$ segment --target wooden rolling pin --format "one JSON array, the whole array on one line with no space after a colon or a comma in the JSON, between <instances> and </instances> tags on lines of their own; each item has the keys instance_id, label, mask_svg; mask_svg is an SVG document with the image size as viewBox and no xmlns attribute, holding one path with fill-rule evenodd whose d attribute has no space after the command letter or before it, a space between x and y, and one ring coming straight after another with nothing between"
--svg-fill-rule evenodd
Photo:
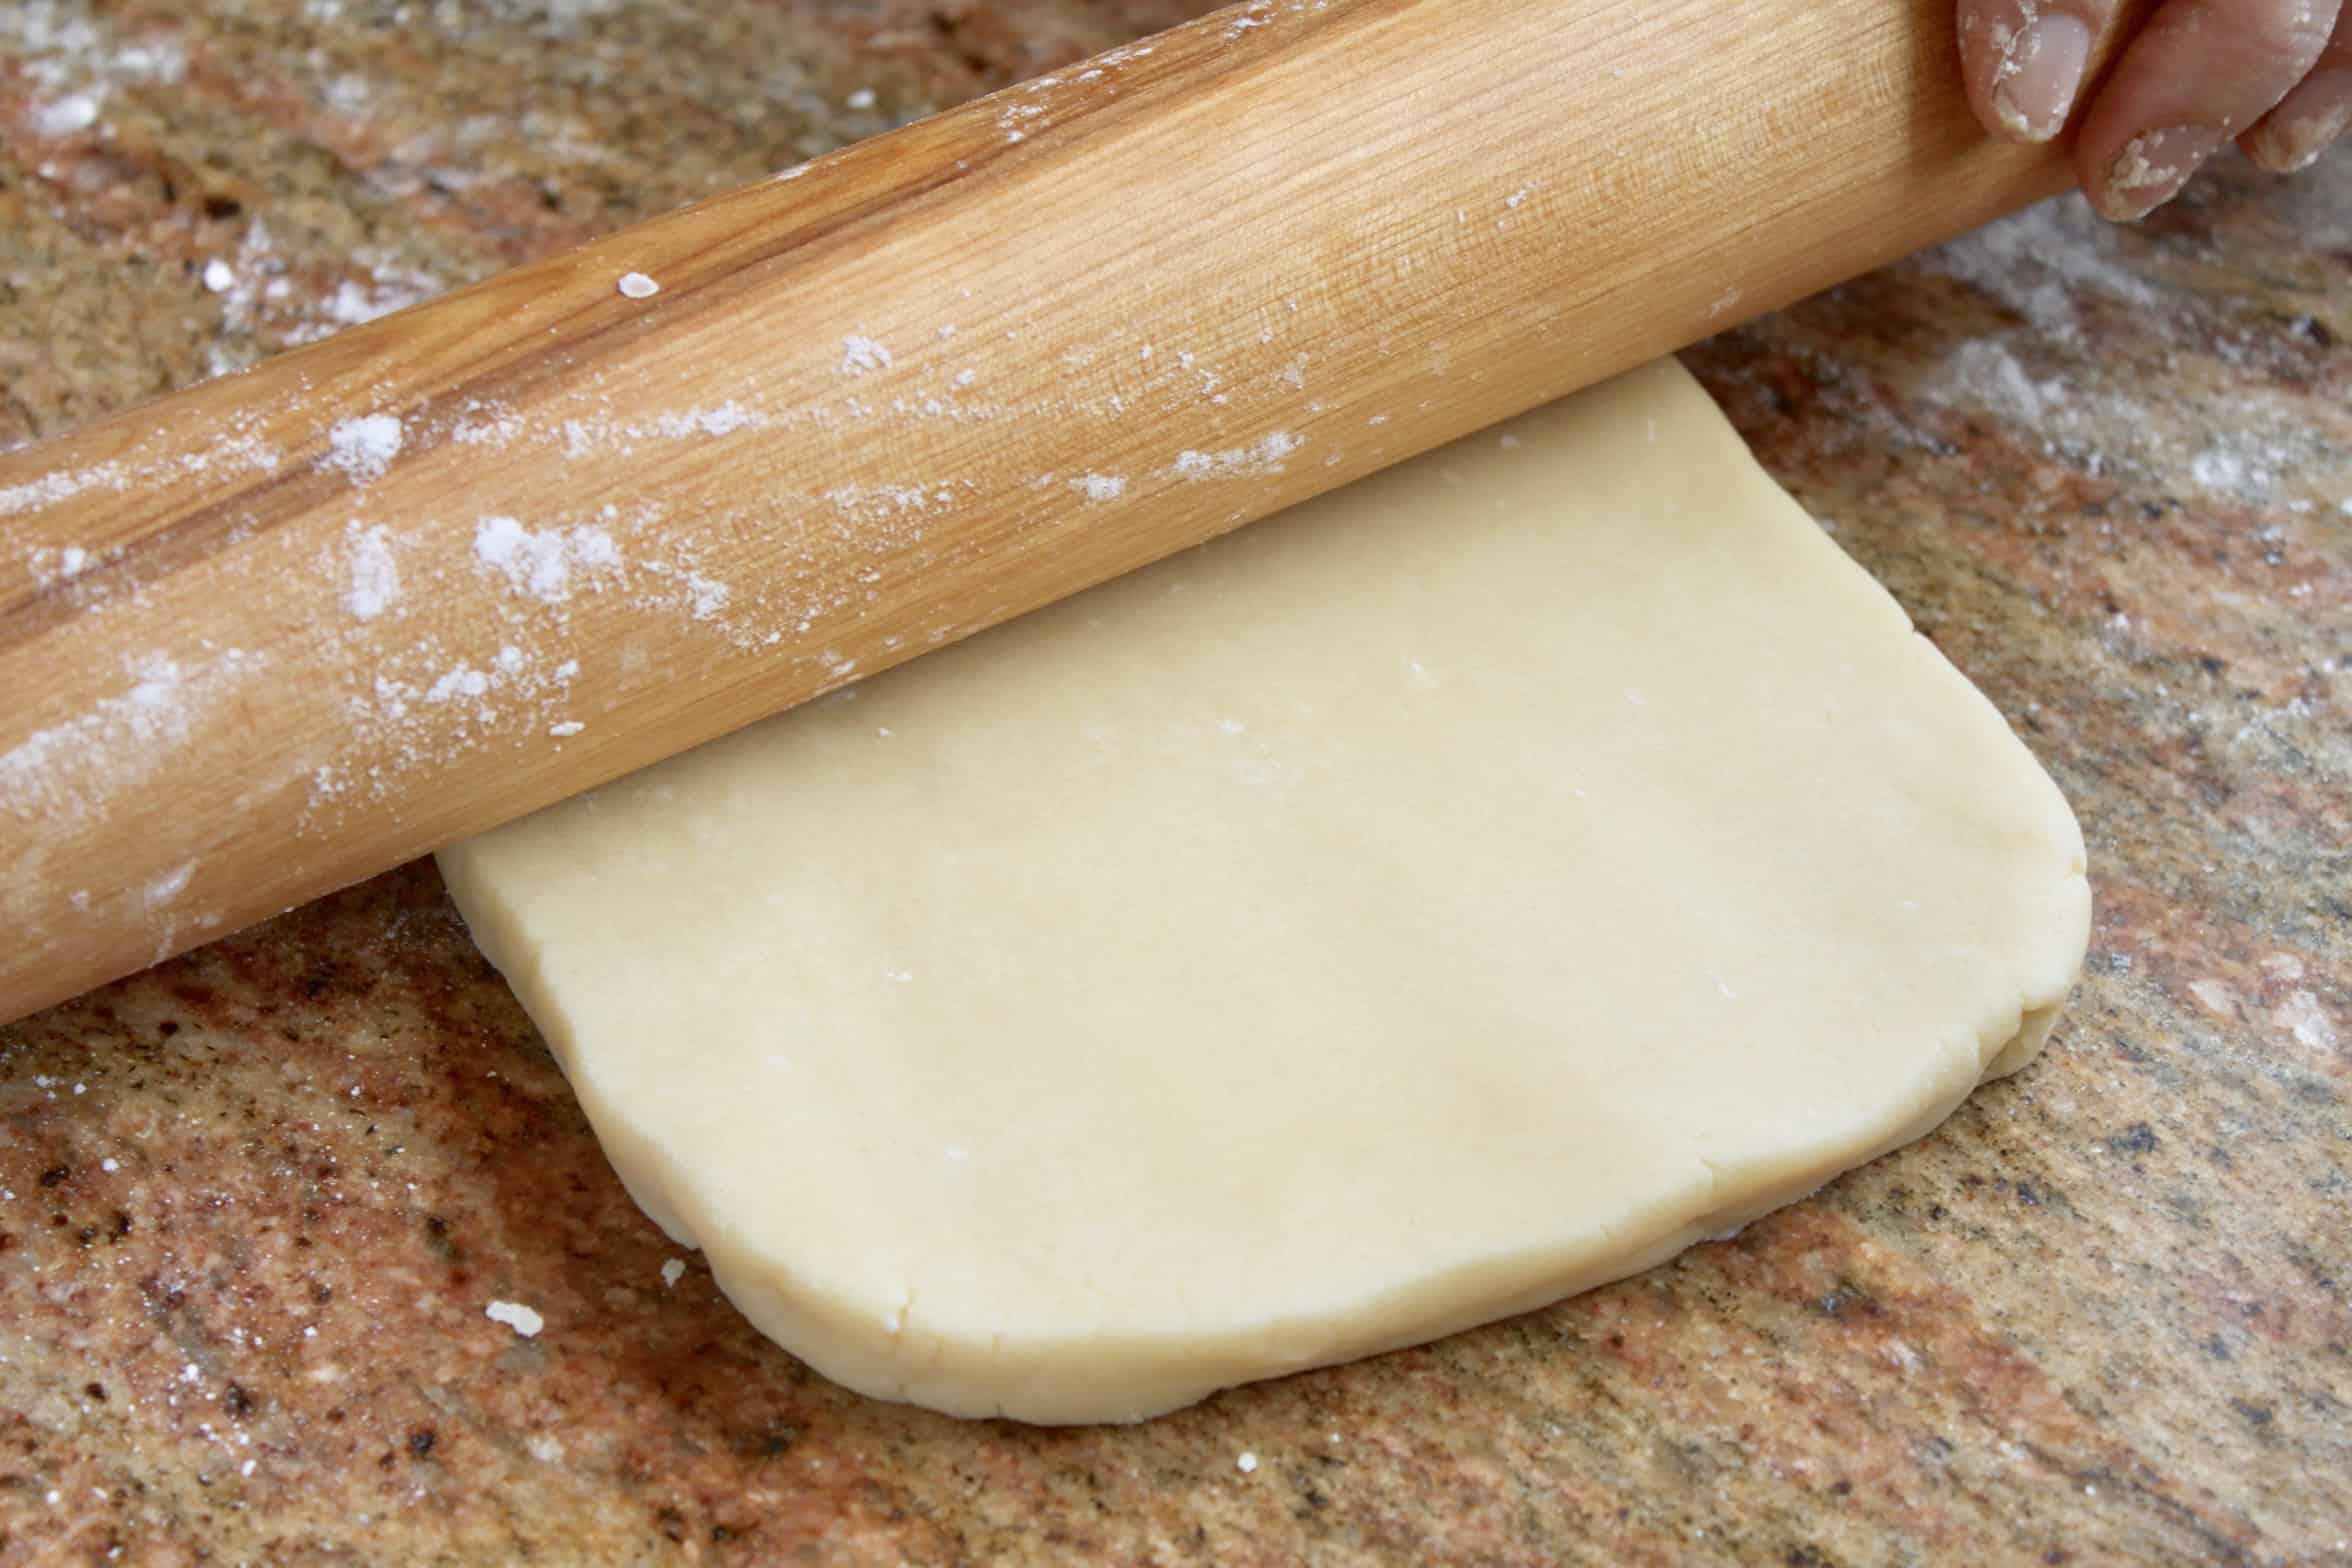
<instances>
[{"instance_id":1,"label":"wooden rolling pin","mask_svg":"<svg viewBox=\"0 0 2352 1568\"><path fill-rule=\"evenodd\" d=\"M1256 0L0 461L0 1019L10 1019L1220 533L1961 231L2065 185L2058 156L1988 141L1965 108L1945 0Z\"/></svg>"}]
</instances>

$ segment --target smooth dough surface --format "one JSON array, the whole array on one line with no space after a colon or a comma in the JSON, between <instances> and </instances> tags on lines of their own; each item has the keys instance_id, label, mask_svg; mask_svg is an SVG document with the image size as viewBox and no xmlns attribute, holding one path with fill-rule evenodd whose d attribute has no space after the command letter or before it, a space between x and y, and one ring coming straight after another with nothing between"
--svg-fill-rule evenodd
<instances>
[{"instance_id":1,"label":"smooth dough surface","mask_svg":"<svg viewBox=\"0 0 2352 1568\"><path fill-rule=\"evenodd\" d=\"M442 867L473 932L545 1032L630 1192L673 1236L704 1248L720 1285L760 1328L845 1385L954 1412L1053 1422L1138 1419L1232 1385L1424 1340L1621 1277L1745 1221L1934 1126L1982 1079L2031 1058L2075 976L2089 928L2081 836L2062 797L1994 710L1760 470L1697 384L1664 362L446 852Z\"/></svg>"}]
</instances>

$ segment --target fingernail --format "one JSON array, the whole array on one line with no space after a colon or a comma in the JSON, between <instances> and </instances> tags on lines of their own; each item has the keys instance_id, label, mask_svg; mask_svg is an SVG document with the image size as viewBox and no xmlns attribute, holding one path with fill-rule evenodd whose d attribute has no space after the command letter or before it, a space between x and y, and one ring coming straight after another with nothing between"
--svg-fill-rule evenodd
<instances>
[{"instance_id":1,"label":"fingernail","mask_svg":"<svg viewBox=\"0 0 2352 1568\"><path fill-rule=\"evenodd\" d=\"M2093 40L2089 26L2074 16L2054 13L2029 24L2012 39L1997 71L1993 102L1997 116L2010 133L2027 142L2047 142L2062 131L2071 112L2085 72Z\"/></svg>"},{"instance_id":2,"label":"fingernail","mask_svg":"<svg viewBox=\"0 0 2352 1568\"><path fill-rule=\"evenodd\" d=\"M2313 74L2282 102L2249 140L2249 150L2260 164L2274 172L2291 173L2309 167L2352 122L2352 69L2330 69Z\"/></svg>"},{"instance_id":3,"label":"fingernail","mask_svg":"<svg viewBox=\"0 0 2352 1568\"><path fill-rule=\"evenodd\" d=\"M2140 219L2172 198L2222 143L2222 133L2204 126L2177 126L2140 134L2129 142L2109 167L2097 195L2097 205L2102 215L2116 222Z\"/></svg>"}]
</instances>

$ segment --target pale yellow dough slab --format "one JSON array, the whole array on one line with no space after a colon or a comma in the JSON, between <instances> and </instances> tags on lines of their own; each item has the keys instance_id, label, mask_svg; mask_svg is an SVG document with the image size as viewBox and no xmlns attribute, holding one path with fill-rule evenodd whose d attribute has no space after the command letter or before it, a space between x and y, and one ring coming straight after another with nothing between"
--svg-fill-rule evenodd
<instances>
[{"instance_id":1,"label":"pale yellow dough slab","mask_svg":"<svg viewBox=\"0 0 2352 1568\"><path fill-rule=\"evenodd\" d=\"M843 1384L959 1413L1062 1422L1143 1418L1228 1386L1428 1339L1638 1271L1931 1129L1982 1079L2031 1058L2079 967L2090 909L2079 830L2059 793L1992 708L1760 470L1695 382L1664 362L443 854L443 871L478 939L545 1032L631 1194L676 1238L705 1248L720 1285L761 1329Z\"/></svg>"}]
</instances>

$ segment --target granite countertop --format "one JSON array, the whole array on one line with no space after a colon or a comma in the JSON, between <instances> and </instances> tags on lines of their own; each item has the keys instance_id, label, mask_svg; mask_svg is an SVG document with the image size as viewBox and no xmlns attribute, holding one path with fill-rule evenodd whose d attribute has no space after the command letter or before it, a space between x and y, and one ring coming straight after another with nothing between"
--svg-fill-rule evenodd
<instances>
[{"instance_id":1,"label":"granite countertop","mask_svg":"<svg viewBox=\"0 0 2352 1568\"><path fill-rule=\"evenodd\" d=\"M1719 1245L1552 1309L1355 1366L1244 1389L1141 1428L1054 1430L963 1423L842 1393L759 1338L626 1200L529 1022L470 944L429 864L401 870L0 1032L0 1562L1161 1562L2352 1563L2352 341L2352 152L2311 175L2279 184L2233 160L2145 228L2115 232L2062 200L1697 348L1688 357L1769 466L2011 718L2078 805L2099 897L2087 976L2045 1059L1975 1097L1937 1134ZM12 0L0 7L0 446L52 433L1209 8L1189 0ZM534 1338L484 1316L496 1299L543 1315Z\"/></svg>"}]
</instances>

